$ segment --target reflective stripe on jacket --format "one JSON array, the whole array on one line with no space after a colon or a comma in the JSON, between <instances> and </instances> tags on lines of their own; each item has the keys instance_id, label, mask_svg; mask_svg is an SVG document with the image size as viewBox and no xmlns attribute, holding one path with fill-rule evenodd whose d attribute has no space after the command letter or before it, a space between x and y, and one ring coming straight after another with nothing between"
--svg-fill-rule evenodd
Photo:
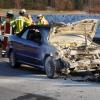
<instances>
[{"instance_id":1,"label":"reflective stripe on jacket","mask_svg":"<svg viewBox=\"0 0 100 100\"><path fill-rule=\"evenodd\" d=\"M20 16L19 17L15 19L15 20L12 24L13 27L14 25L15 29L15 33L18 33L22 31L24 27L30 26L31 25L31 21L29 21L26 17Z\"/></svg>"},{"instance_id":2,"label":"reflective stripe on jacket","mask_svg":"<svg viewBox=\"0 0 100 100\"><path fill-rule=\"evenodd\" d=\"M44 16L41 20L39 20L37 24L40 25L48 25L49 24L47 20L46 20Z\"/></svg>"}]
</instances>

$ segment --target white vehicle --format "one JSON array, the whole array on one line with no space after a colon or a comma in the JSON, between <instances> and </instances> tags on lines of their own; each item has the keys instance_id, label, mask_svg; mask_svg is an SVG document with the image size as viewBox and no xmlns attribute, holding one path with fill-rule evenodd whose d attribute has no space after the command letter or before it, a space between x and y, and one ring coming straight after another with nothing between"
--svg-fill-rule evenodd
<instances>
[{"instance_id":1,"label":"white vehicle","mask_svg":"<svg viewBox=\"0 0 100 100\"><path fill-rule=\"evenodd\" d=\"M75 71L84 71L89 70L87 71L96 70L100 68L100 46L92 41L93 36L94 37L98 23L98 20L94 19L84 19L86 20L79 21L71 24L60 26L55 26L52 31L50 37L49 41L51 42L49 43L55 47L56 47L57 51L54 55L55 61L57 61L57 63L55 63L55 66L60 68L62 71L66 71L66 69L73 69Z\"/></svg>"}]
</instances>

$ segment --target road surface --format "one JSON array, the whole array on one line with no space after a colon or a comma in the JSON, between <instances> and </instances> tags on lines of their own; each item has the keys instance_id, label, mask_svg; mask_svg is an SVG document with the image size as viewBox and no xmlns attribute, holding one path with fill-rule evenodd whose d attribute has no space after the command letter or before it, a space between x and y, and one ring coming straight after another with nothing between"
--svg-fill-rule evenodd
<instances>
[{"instance_id":1,"label":"road surface","mask_svg":"<svg viewBox=\"0 0 100 100\"><path fill-rule=\"evenodd\" d=\"M66 80L62 79L64 78L54 79L48 79L44 73L36 69L32 68L28 66L24 66L24 64L21 68L17 69L12 69L9 64L9 62L7 58L0 58L0 100L100 100L100 83L82 82L80 82L72 81L71 78L69 78Z\"/></svg>"}]
</instances>

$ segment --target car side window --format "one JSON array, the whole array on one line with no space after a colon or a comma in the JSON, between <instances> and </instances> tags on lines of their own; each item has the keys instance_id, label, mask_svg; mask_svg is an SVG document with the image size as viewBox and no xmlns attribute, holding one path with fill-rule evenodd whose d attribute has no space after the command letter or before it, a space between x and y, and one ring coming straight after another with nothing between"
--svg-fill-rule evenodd
<instances>
[{"instance_id":1,"label":"car side window","mask_svg":"<svg viewBox=\"0 0 100 100\"><path fill-rule=\"evenodd\" d=\"M39 30L37 29L30 29L27 36L27 40L34 41L32 42L40 43L41 41L41 34Z\"/></svg>"},{"instance_id":2,"label":"car side window","mask_svg":"<svg viewBox=\"0 0 100 100\"><path fill-rule=\"evenodd\" d=\"M28 36L29 29L25 31L21 37L21 38L26 39L27 39L27 34Z\"/></svg>"}]
</instances>

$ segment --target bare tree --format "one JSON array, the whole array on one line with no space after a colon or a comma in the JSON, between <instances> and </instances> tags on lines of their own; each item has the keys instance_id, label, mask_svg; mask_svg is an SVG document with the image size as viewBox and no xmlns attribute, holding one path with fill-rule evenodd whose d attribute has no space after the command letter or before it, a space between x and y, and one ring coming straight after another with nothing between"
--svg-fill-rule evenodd
<instances>
[{"instance_id":1,"label":"bare tree","mask_svg":"<svg viewBox=\"0 0 100 100\"><path fill-rule=\"evenodd\" d=\"M14 0L15 4L15 8L19 9L20 7L21 9L21 2L24 0Z\"/></svg>"}]
</instances>

